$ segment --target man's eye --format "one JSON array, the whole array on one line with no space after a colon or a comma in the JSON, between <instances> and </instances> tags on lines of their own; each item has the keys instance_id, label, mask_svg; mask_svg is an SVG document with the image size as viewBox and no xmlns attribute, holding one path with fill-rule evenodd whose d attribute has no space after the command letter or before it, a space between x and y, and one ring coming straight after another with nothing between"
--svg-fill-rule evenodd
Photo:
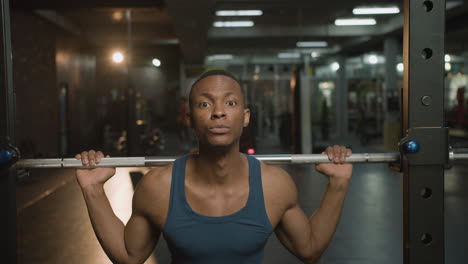
<instances>
[{"instance_id":1,"label":"man's eye","mask_svg":"<svg viewBox=\"0 0 468 264\"><path fill-rule=\"evenodd\" d=\"M234 106L237 105L237 102L233 101L229 101L226 103L230 106Z\"/></svg>"},{"instance_id":2,"label":"man's eye","mask_svg":"<svg viewBox=\"0 0 468 264\"><path fill-rule=\"evenodd\" d=\"M205 108L209 106L209 103L207 102L203 102L199 104L199 106Z\"/></svg>"}]
</instances>

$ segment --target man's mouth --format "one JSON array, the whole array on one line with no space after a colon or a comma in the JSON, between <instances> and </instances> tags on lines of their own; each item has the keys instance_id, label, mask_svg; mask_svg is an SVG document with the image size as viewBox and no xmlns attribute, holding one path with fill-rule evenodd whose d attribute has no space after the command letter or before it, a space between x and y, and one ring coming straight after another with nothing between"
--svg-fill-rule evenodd
<instances>
[{"instance_id":1,"label":"man's mouth","mask_svg":"<svg viewBox=\"0 0 468 264\"><path fill-rule=\"evenodd\" d=\"M226 133L230 131L230 128L226 126L221 125L217 126L209 127L209 131L212 133L217 134L222 134Z\"/></svg>"}]
</instances>

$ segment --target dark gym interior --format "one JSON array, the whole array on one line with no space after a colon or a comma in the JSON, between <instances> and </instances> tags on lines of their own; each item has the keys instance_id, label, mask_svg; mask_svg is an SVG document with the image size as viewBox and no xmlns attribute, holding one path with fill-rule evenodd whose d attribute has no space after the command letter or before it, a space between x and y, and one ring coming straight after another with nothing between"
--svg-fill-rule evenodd
<instances>
[{"instance_id":1,"label":"dark gym interior","mask_svg":"<svg viewBox=\"0 0 468 264\"><path fill-rule=\"evenodd\" d=\"M56 1L10 0L11 60L15 98L15 143L24 158L70 158L84 150L95 149L115 157L160 156L180 156L197 150L197 143L191 130L180 126L177 120L186 107L186 98L191 85L201 73L211 69L224 69L238 76L252 114L251 122L242 135L240 150L249 154L320 153L328 146L337 144L347 146L357 153L399 152L398 143L402 137L402 122L404 70L404 0L373 1L355 0L310 1L306 0L106 0ZM85 203L73 169L19 169L16 178L16 257L19 264L91 263L112 263L101 248L90 223ZM341 220L331 243L318 263L337 264L403 264L403 174L390 169L388 164L356 164ZM447 0L445 9L444 96L444 126L449 128L449 145L454 148L468 148L468 0ZM466 163L446 169L444 178L445 264L467 264L468 183ZM141 176L152 168L118 168L116 174L104 187L116 215L125 222L130 218L133 191ZM318 207L327 183L326 178L315 171L313 165L282 166L293 178L298 188L301 207L308 216ZM282 246L273 234L266 245L263 264L302 263ZM146 263L171 263L170 254L162 236L156 249ZM390 14L357 14L356 7L391 7L397 10ZM359 25L339 25L358 18L368 19ZM426 34L431 35L431 28L425 28ZM252 11L243 15L238 11Z\"/></svg>"}]
</instances>

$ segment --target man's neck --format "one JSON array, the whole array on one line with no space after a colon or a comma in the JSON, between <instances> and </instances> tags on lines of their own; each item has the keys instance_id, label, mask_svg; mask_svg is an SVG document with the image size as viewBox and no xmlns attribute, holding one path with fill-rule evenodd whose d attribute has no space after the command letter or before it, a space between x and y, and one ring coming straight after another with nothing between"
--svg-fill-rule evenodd
<instances>
[{"instance_id":1,"label":"man's neck","mask_svg":"<svg viewBox=\"0 0 468 264\"><path fill-rule=\"evenodd\" d=\"M216 185L228 185L235 184L240 180L246 165L246 158L238 151L238 146L233 146L235 147L220 151L214 151L211 149L200 147L199 154L194 156L193 160L193 171L194 180L202 182L205 184Z\"/></svg>"}]
</instances>

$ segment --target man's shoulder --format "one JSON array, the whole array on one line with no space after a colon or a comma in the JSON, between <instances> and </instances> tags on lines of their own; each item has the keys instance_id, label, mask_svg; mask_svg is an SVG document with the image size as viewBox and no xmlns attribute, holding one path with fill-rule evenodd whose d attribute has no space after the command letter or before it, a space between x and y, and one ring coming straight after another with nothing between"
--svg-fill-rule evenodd
<instances>
[{"instance_id":1,"label":"man's shoulder","mask_svg":"<svg viewBox=\"0 0 468 264\"><path fill-rule=\"evenodd\" d=\"M172 174L173 163L168 165L159 167L155 167L148 171L142 179L146 179L147 183L151 184L152 183L164 184L170 182Z\"/></svg>"},{"instance_id":2,"label":"man's shoulder","mask_svg":"<svg viewBox=\"0 0 468 264\"><path fill-rule=\"evenodd\" d=\"M265 164L264 162L261 162L262 178L263 185L265 194L274 194L275 197L279 199L283 199L289 203L293 203L295 201L297 194L296 185L291 177L288 172L281 168L277 166Z\"/></svg>"},{"instance_id":3,"label":"man's shoulder","mask_svg":"<svg viewBox=\"0 0 468 264\"><path fill-rule=\"evenodd\" d=\"M292 180L288 172L278 166L273 165L269 165L263 162L260 162L261 166L262 175L262 179L265 178L265 180L272 181L278 184L284 182L288 182Z\"/></svg>"},{"instance_id":4,"label":"man's shoulder","mask_svg":"<svg viewBox=\"0 0 468 264\"><path fill-rule=\"evenodd\" d=\"M133 199L133 214L139 214L148 217L158 228L162 229L167 213L169 204L172 174L172 170L173 164L167 166L154 168L145 174L135 188Z\"/></svg>"},{"instance_id":5,"label":"man's shoulder","mask_svg":"<svg viewBox=\"0 0 468 264\"><path fill-rule=\"evenodd\" d=\"M150 200L152 201L165 200L170 193L170 189L172 177L172 169L173 165L172 164L162 167L157 167L152 169L145 174L137 185L135 189L134 200L148 201Z\"/></svg>"}]
</instances>

